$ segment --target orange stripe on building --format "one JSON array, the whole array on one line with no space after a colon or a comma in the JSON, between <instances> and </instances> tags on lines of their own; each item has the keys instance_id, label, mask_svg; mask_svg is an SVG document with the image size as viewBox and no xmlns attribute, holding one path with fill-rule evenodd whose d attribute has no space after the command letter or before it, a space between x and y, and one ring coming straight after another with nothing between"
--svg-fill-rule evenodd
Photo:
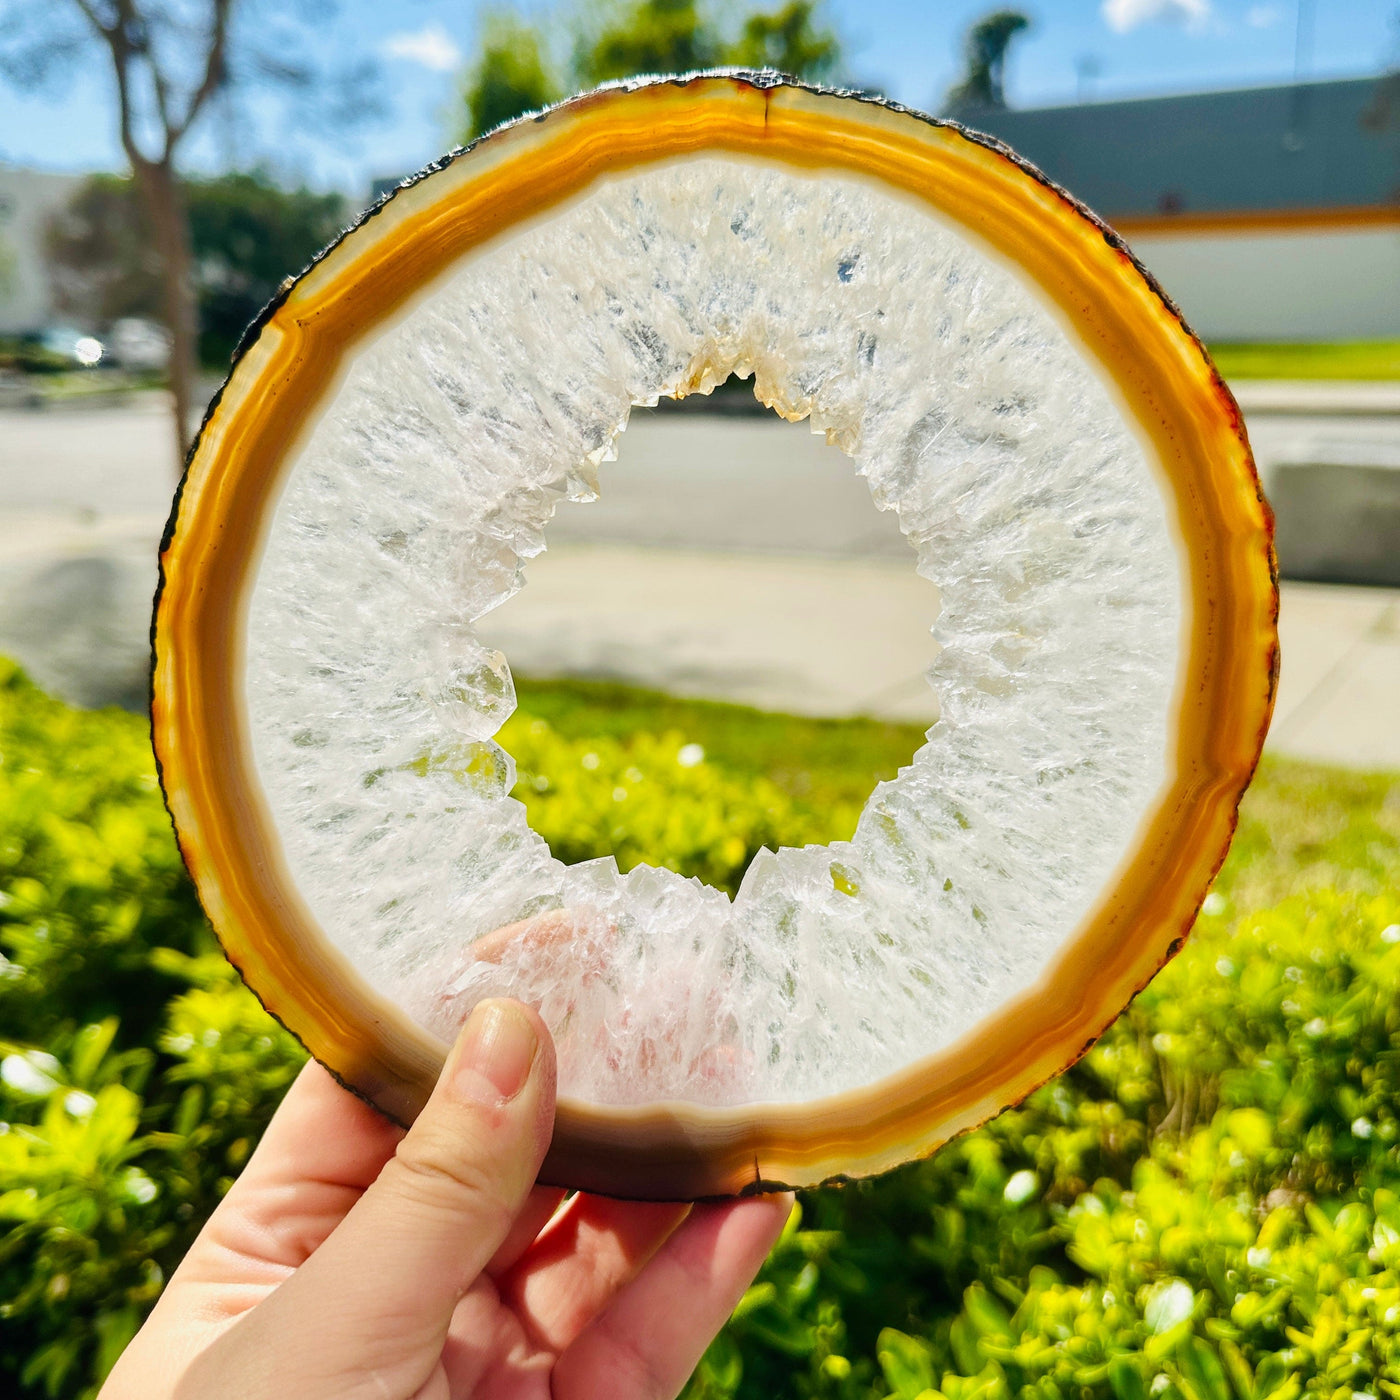
<instances>
[{"instance_id":1,"label":"orange stripe on building","mask_svg":"<svg viewBox=\"0 0 1400 1400\"><path fill-rule=\"evenodd\" d=\"M1126 237L1149 235L1179 235L1190 236L1357 231L1380 228L1400 228L1400 203L1394 204L1344 207L1206 212L1184 212L1170 214L1107 216L1111 225Z\"/></svg>"}]
</instances>

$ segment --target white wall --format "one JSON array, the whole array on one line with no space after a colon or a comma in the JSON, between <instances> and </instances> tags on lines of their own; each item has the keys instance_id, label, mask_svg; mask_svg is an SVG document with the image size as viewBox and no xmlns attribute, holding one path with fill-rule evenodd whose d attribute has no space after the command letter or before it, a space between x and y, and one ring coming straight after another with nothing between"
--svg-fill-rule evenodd
<instances>
[{"instance_id":1,"label":"white wall","mask_svg":"<svg viewBox=\"0 0 1400 1400\"><path fill-rule=\"evenodd\" d=\"M1131 246L1177 303L1194 330L1208 341L1264 340L1317 341L1400 339L1400 226L1324 230L1126 235Z\"/></svg>"},{"instance_id":2,"label":"white wall","mask_svg":"<svg viewBox=\"0 0 1400 1400\"><path fill-rule=\"evenodd\" d=\"M85 177L45 173L0 164L0 335L37 330L52 320L49 278L43 255L45 233L50 218L62 208Z\"/></svg>"}]
</instances>

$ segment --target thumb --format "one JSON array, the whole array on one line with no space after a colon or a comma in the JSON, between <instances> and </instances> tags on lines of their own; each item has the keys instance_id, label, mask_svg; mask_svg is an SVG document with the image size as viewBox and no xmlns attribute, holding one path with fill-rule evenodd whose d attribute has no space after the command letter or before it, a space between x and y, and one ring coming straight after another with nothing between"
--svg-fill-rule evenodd
<instances>
[{"instance_id":1,"label":"thumb","mask_svg":"<svg viewBox=\"0 0 1400 1400\"><path fill-rule=\"evenodd\" d=\"M336 1369L412 1363L422 1347L436 1363L454 1309L507 1236L530 1191L551 1138L555 1096L555 1054L549 1033L536 1013L514 1000L490 1000L477 1005L463 1028L428 1103L377 1178L321 1246L273 1296L311 1330L334 1332Z\"/></svg>"}]
</instances>

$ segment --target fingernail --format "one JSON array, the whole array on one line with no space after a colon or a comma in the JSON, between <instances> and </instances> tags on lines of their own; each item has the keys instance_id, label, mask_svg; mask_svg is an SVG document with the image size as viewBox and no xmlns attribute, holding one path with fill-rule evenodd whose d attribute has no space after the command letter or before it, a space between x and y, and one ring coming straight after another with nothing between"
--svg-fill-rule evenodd
<instances>
[{"instance_id":1,"label":"fingernail","mask_svg":"<svg viewBox=\"0 0 1400 1400\"><path fill-rule=\"evenodd\" d=\"M520 1006L510 1001L483 1002L473 1010L456 1046L451 1073L451 1086L458 1096L478 1102L497 1106L513 1099L523 1088L538 1050L538 1041L534 1027Z\"/></svg>"}]
</instances>

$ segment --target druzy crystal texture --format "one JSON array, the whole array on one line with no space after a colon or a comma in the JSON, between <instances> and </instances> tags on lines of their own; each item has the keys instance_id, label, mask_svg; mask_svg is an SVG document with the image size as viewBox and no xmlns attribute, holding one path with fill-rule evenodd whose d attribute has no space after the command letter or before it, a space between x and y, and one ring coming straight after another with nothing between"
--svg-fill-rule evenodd
<instances>
[{"instance_id":1,"label":"druzy crystal texture","mask_svg":"<svg viewBox=\"0 0 1400 1400\"><path fill-rule=\"evenodd\" d=\"M481 996L516 995L540 1007L559 1044L562 1094L594 1104L799 1102L868 1085L954 1042L997 1005L1026 989L1085 918L1162 793L1182 656L1185 585L1157 467L1094 361L1028 279L923 203L849 174L801 173L756 159L706 155L616 175L467 255L353 355L288 468L259 563L248 614L247 714L256 768L295 884L326 935L370 984L445 1039ZM524 585L558 503L595 498L633 406L712 387L734 373L752 377L759 398L839 445L910 542L909 565L939 588L938 656L928 675L942 714L908 768L871 793L852 842L759 854L735 899L669 870L557 862L510 795L514 764L493 738L515 703L507 659L479 642L474 625ZM497 928L553 911L530 935L473 946Z\"/></svg>"}]
</instances>

